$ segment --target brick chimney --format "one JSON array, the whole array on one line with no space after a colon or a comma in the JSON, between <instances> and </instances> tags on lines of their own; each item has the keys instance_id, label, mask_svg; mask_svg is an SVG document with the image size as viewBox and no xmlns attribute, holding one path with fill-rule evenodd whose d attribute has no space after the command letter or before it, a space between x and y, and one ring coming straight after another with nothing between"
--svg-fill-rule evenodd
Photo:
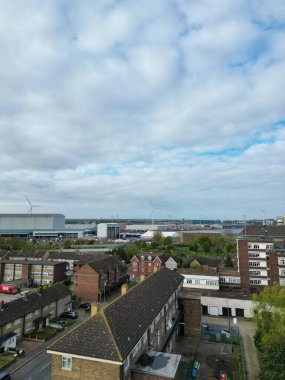
<instances>
[{"instance_id":1,"label":"brick chimney","mask_svg":"<svg viewBox=\"0 0 285 380\"><path fill-rule=\"evenodd\" d=\"M121 288L121 295L123 295L127 293L128 289L128 284L126 283L122 285Z\"/></svg>"},{"instance_id":2,"label":"brick chimney","mask_svg":"<svg viewBox=\"0 0 285 380\"><path fill-rule=\"evenodd\" d=\"M95 316L98 312L99 312L100 308L98 304L92 304L91 307L91 317Z\"/></svg>"}]
</instances>

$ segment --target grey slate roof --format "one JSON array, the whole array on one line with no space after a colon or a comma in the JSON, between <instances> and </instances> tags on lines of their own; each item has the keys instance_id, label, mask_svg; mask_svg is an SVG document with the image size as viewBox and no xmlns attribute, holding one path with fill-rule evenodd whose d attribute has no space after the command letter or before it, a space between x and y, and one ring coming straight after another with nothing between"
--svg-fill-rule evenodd
<instances>
[{"instance_id":1,"label":"grey slate roof","mask_svg":"<svg viewBox=\"0 0 285 380\"><path fill-rule=\"evenodd\" d=\"M13 252L9 252L8 257L22 258L38 258L36 259L42 258L42 260L46 253L45 251L11 251Z\"/></svg>"},{"instance_id":2,"label":"grey slate roof","mask_svg":"<svg viewBox=\"0 0 285 380\"><path fill-rule=\"evenodd\" d=\"M41 289L41 293L33 293L26 296L26 299L22 298L19 298L13 301L5 303L0 312L0 328L6 324L24 316L47 305L51 303L59 300L66 297L71 294L70 290L66 286L62 284L58 284L45 289Z\"/></svg>"},{"instance_id":3,"label":"grey slate roof","mask_svg":"<svg viewBox=\"0 0 285 380\"><path fill-rule=\"evenodd\" d=\"M121 262L118 257L114 256L108 256L101 259L92 260L88 262L87 262L89 266L97 272L97 273L102 274L106 273L112 269L114 269L118 267L123 267L122 263Z\"/></svg>"},{"instance_id":4,"label":"grey slate roof","mask_svg":"<svg viewBox=\"0 0 285 380\"><path fill-rule=\"evenodd\" d=\"M191 263L194 261L196 261L201 265L207 265L211 267L215 267L219 266L222 262L223 260L222 258L218 258L202 257L196 257L195 259L194 257Z\"/></svg>"},{"instance_id":5,"label":"grey slate roof","mask_svg":"<svg viewBox=\"0 0 285 380\"><path fill-rule=\"evenodd\" d=\"M285 238L285 225L273 226L266 226L256 225L252 224L252 225L248 224L242 231L242 235L247 235L245 236L249 237L253 236L260 239L261 237L265 237L269 239L273 237Z\"/></svg>"},{"instance_id":6,"label":"grey slate roof","mask_svg":"<svg viewBox=\"0 0 285 380\"><path fill-rule=\"evenodd\" d=\"M97 314L62 338L49 347L49 351L77 355L88 357L122 362L132 350L139 340L147 330L155 318L178 287L183 282L183 278L180 274L163 267L126 293Z\"/></svg>"}]
</instances>

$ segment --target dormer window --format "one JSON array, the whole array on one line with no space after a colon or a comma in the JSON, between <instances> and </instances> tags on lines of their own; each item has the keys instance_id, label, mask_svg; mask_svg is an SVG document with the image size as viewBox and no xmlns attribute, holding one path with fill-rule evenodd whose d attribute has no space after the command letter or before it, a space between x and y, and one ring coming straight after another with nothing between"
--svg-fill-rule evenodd
<instances>
[{"instance_id":1,"label":"dormer window","mask_svg":"<svg viewBox=\"0 0 285 380\"><path fill-rule=\"evenodd\" d=\"M142 255L141 258L142 261L146 258Z\"/></svg>"},{"instance_id":2,"label":"dormer window","mask_svg":"<svg viewBox=\"0 0 285 380\"><path fill-rule=\"evenodd\" d=\"M148 260L151 261L152 261L152 257L150 256L148 256Z\"/></svg>"}]
</instances>

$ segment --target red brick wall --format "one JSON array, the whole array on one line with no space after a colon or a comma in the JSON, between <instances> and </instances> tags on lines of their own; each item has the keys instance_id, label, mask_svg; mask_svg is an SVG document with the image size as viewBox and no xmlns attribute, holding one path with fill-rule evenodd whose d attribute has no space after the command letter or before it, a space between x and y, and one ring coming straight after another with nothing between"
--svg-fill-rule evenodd
<instances>
[{"instance_id":1,"label":"red brick wall","mask_svg":"<svg viewBox=\"0 0 285 380\"><path fill-rule=\"evenodd\" d=\"M185 336L192 336L192 333L193 329L198 329L200 328L201 320L201 303L200 299L185 299L187 298L183 299L184 322L185 323L184 328L184 332Z\"/></svg>"},{"instance_id":2,"label":"red brick wall","mask_svg":"<svg viewBox=\"0 0 285 380\"><path fill-rule=\"evenodd\" d=\"M75 272L74 277L74 287L75 295L79 298L83 300L90 301L98 301L100 292L99 285L100 277L90 266L86 264L81 267Z\"/></svg>"}]
</instances>

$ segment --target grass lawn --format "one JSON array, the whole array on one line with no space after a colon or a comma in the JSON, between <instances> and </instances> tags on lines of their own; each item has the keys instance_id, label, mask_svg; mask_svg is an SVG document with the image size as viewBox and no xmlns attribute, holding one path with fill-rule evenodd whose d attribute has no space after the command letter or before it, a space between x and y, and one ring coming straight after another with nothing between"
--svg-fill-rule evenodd
<instances>
[{"instance_id":1,"label":"grass lawn","mask_svg":"<svg viewBox=\"0 0 285 380\"><path fill-rule=\"evenodd\" d=\"M15 359L15 358L13 353L10 353L6 354L0 354L0 370L5 366L7 365Z\"/></svg>"},{"instance_id":2,"label":"grass lawn","mask_svg":"<svg viewBox=\"0 0 285 380\"><path fill-rule=\"evenodd\" d=\"M43 338L44 340L48 340L47 339L55 334L57 330L55 328L48 326L43 329L45 330L33 332L31 335L31 337Z\"/></svg>"}]
</instances>

